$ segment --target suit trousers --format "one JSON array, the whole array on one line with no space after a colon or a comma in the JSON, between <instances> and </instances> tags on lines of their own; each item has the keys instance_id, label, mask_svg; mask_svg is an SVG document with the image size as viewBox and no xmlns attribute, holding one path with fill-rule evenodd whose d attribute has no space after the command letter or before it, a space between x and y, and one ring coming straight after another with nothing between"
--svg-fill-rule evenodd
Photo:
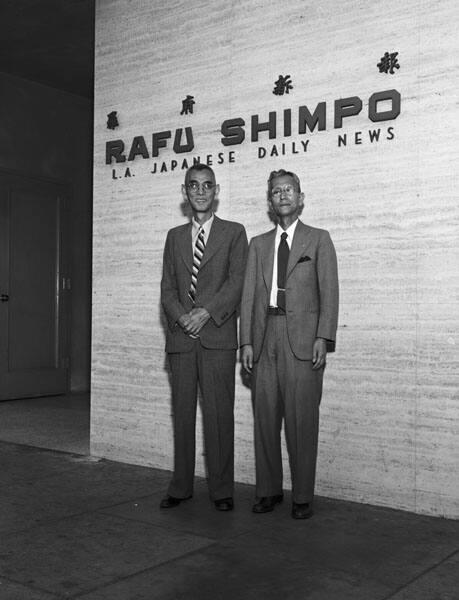
<instances>
[{"instance_id":1,"label":"suit trousers","mask_svg":"<svg viewBox=\"0 0 459 600\"><path fill-rule=\"evenodd\" d=\"M185 498L193 494L193 488L195 465L195 434L198 384L201 392L204 440L210 499L215 500L233 496L234 478L234 403L236 350L209 349L202 346L199 339L195 339L191 352L168 353L172 382L172 397L175 449L174 473L168 491L169 495L179 498Z\"/></svg>"},{"instance_id":2,"label":"suit trousers","mask_svg":"<svg viewBox=\"0 0 459 600\"><path fill-rule=\"evenodd\" d=\"M312 361L299 360L293 353L289 341L285 316L268 316L264 340L261 355L254 367L254 410L255 432L256 482L256 496L261 497L282 494L282 481L283 475L281 449L281 428L283 419L290 465L292 484L292 501L298 503L313 503L319 424L319 408L322 392L323 368L316 371L312 369Z\"/></svg>"}]
</instances>

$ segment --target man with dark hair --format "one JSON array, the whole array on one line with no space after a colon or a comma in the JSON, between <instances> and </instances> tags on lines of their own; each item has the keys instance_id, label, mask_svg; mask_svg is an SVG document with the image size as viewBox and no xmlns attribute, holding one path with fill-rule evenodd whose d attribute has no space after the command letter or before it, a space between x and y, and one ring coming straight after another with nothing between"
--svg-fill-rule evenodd
<instances>
[{"instance_id":1,"label":"man with dark hair","mask_svg":"<svg viewBox=\"0 0 459 600\"><path fill-rule=\"evenodd\" d=\"M237 345L237 311L239 307L247 252L247 239L244 227L238 223L220 219L212 212L219 193L213 170L208 165L196 164L188 169L182 189L184 201L191 206L192 222L171 229L168 233L165 245L161 286L161 300L168 324L166 345L171 373L175 450L174 473L166 497L161 501L160 508L171 508L192 497L195 465L195 428L198 384L201 392L205 450L210 496L219 511L233 510L234 460L234 407L235 365Z\"/></svg>"},{"instance_id":2,"label":"man with dark hair","mask_svg":"<svg viewBox=\"0 0 459 600\"><path fill-rule=\"evenodd\" d=\"M283 170L271 172L268 182L268 195L270 207L278 222L276 228L251 240L241 303L241 358L243 366L248 372L253 372L256 472L256 502L252 508L255 513L270 512L283 498L282 487L281 426L284 419L292 482L292 518L303 519L312 516L319 422L319 408L327 350L334 351L338 312L338 285L336 256L333 244L327 231L305 225L298 218L303 207L304 197L297 174Z\"/></svg>"}]
</instances>

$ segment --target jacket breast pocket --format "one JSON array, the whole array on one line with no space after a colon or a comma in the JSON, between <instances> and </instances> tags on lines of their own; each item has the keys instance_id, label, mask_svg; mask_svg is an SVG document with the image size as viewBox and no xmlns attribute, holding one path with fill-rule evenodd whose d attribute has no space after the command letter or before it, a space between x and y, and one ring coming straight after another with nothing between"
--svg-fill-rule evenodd
<instances>
[{"instance_id":1,"label":"jacket breast pocket","mask_svg":"<svg viewBox=\"0 0 459 600\"><path fill-rule=\"evenodd\" d=\"M311 279L311 278L315 278L316 269L316 265L315 261L310 260L308 261L300 262L296 264L293 271L295 275L300 281L304 283Z\"/></svg>"},{"instance_id":2,"label":"jacket breast pocket","mask_svg":"<svg viewBox=\"0 0 459 600\"><path fill-rule=\"evenodd\" d=\"M297 264L301 264L309 262L311 262L311 257L310 257L306 255L302 256L298 259Z\"/></svg>"}]
</instances>

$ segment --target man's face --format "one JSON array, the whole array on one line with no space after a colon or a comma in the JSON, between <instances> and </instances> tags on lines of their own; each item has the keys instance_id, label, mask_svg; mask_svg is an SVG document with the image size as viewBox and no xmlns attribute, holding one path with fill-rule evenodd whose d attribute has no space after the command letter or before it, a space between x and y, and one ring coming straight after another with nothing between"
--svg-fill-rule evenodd
<instances>
[{"instance_id":1,"label":"man's face","mask_svg":"<svg viewBox=\"0 0 459 600\"><path fill-rule=\"evenodd\" d=\"M216 183L213 175L211 171L205 169L200 171L196 170L192 170L189 175L189 180L187 184L182 186L182 193L185 201L189 202L194 212L199 213L207 213L212 211L212 205L216 196L219 192L219 187Z\"/></svg>"},{"instance_id":2,"label":"man's face","mask_svg":"<svg viewBox=\"0 0 459 600\"><path fill-rule=\"evenodd\" d=\"M304 194L299 192L297 185L292 176L288 175L282 175L273 179L271 183L271 188L269 201L274 212L278 217L291 217L293 220L297 218L303 206Z\"/></svg>"}]
</instances>

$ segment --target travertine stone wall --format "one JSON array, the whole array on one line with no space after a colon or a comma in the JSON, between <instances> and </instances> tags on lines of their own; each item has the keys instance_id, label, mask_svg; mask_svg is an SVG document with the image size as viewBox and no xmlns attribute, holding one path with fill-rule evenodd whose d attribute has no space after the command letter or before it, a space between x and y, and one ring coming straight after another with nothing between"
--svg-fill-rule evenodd
<instances>
[{"instance_id":1,"label":"travertine stone wall","mask_svg":"<svg viewBox=\"0 0 459 600\"><path fill-rule=\"evenodd\" d=\"M459 44L456 32L459 8L453 0L435 3L410 0L322 2L251 0L159 3L146 0L100 0L97 4L94 177L94 251L91 444L94 455L169 469L173 468L170 392L164 352L164 332L159 300L162 251L167 229L185 221L181 206L182 160L210 155L221 187L218 215L245 223L249 237L271 228L266 209L266 180L270 169L285 167L299 173L307 198L303 221L330 230L340 260L341 310L336 354L329 357L322 406L317 492L323 495L395 507L422 513L459 517L458 223L459 108L457 87ZM236 375L236 479L254 482L250 393L242 383L239 366ZM156 158L137 158L122 164L105 165L105 141L123 139L127 156L133 137L143 135L151 157L151 133L172 130L172 137ZM401 114L394 120L374 123L368 119L368 99L373 93L396 88L401 94ZM298 134L298 106L307 105L312 112L319 102L326 102L326 129ZM334 129L334 100L359 95L364 105L359 115L345 118L342 129ZM221 143L220 123L236 116L246 120L244 143L226 147ZM277 138L261 132L257 143L250 139L250 117L257 114L264 123L272 110L277 112ZM176 128L193 127L194 150L178 155L171 149ZM376 67L385 52L397 52L400 68L386 74ZM280 97L271 93L279 75L290 75L294 88ZM194 114L179 115L186 94L195 96ZM292 134L283 135L283 110L292 108ZM106 128L107 113L117 110L120 124L113 132ZM197 472L203 474L201 422L199 418ZM370 141L370 132L379 130L379 140ZM347 145L338 143L338 136L347 134ZM388 102L379 104L378 112L391 108Z\"/></svg>"}]
</instances>

